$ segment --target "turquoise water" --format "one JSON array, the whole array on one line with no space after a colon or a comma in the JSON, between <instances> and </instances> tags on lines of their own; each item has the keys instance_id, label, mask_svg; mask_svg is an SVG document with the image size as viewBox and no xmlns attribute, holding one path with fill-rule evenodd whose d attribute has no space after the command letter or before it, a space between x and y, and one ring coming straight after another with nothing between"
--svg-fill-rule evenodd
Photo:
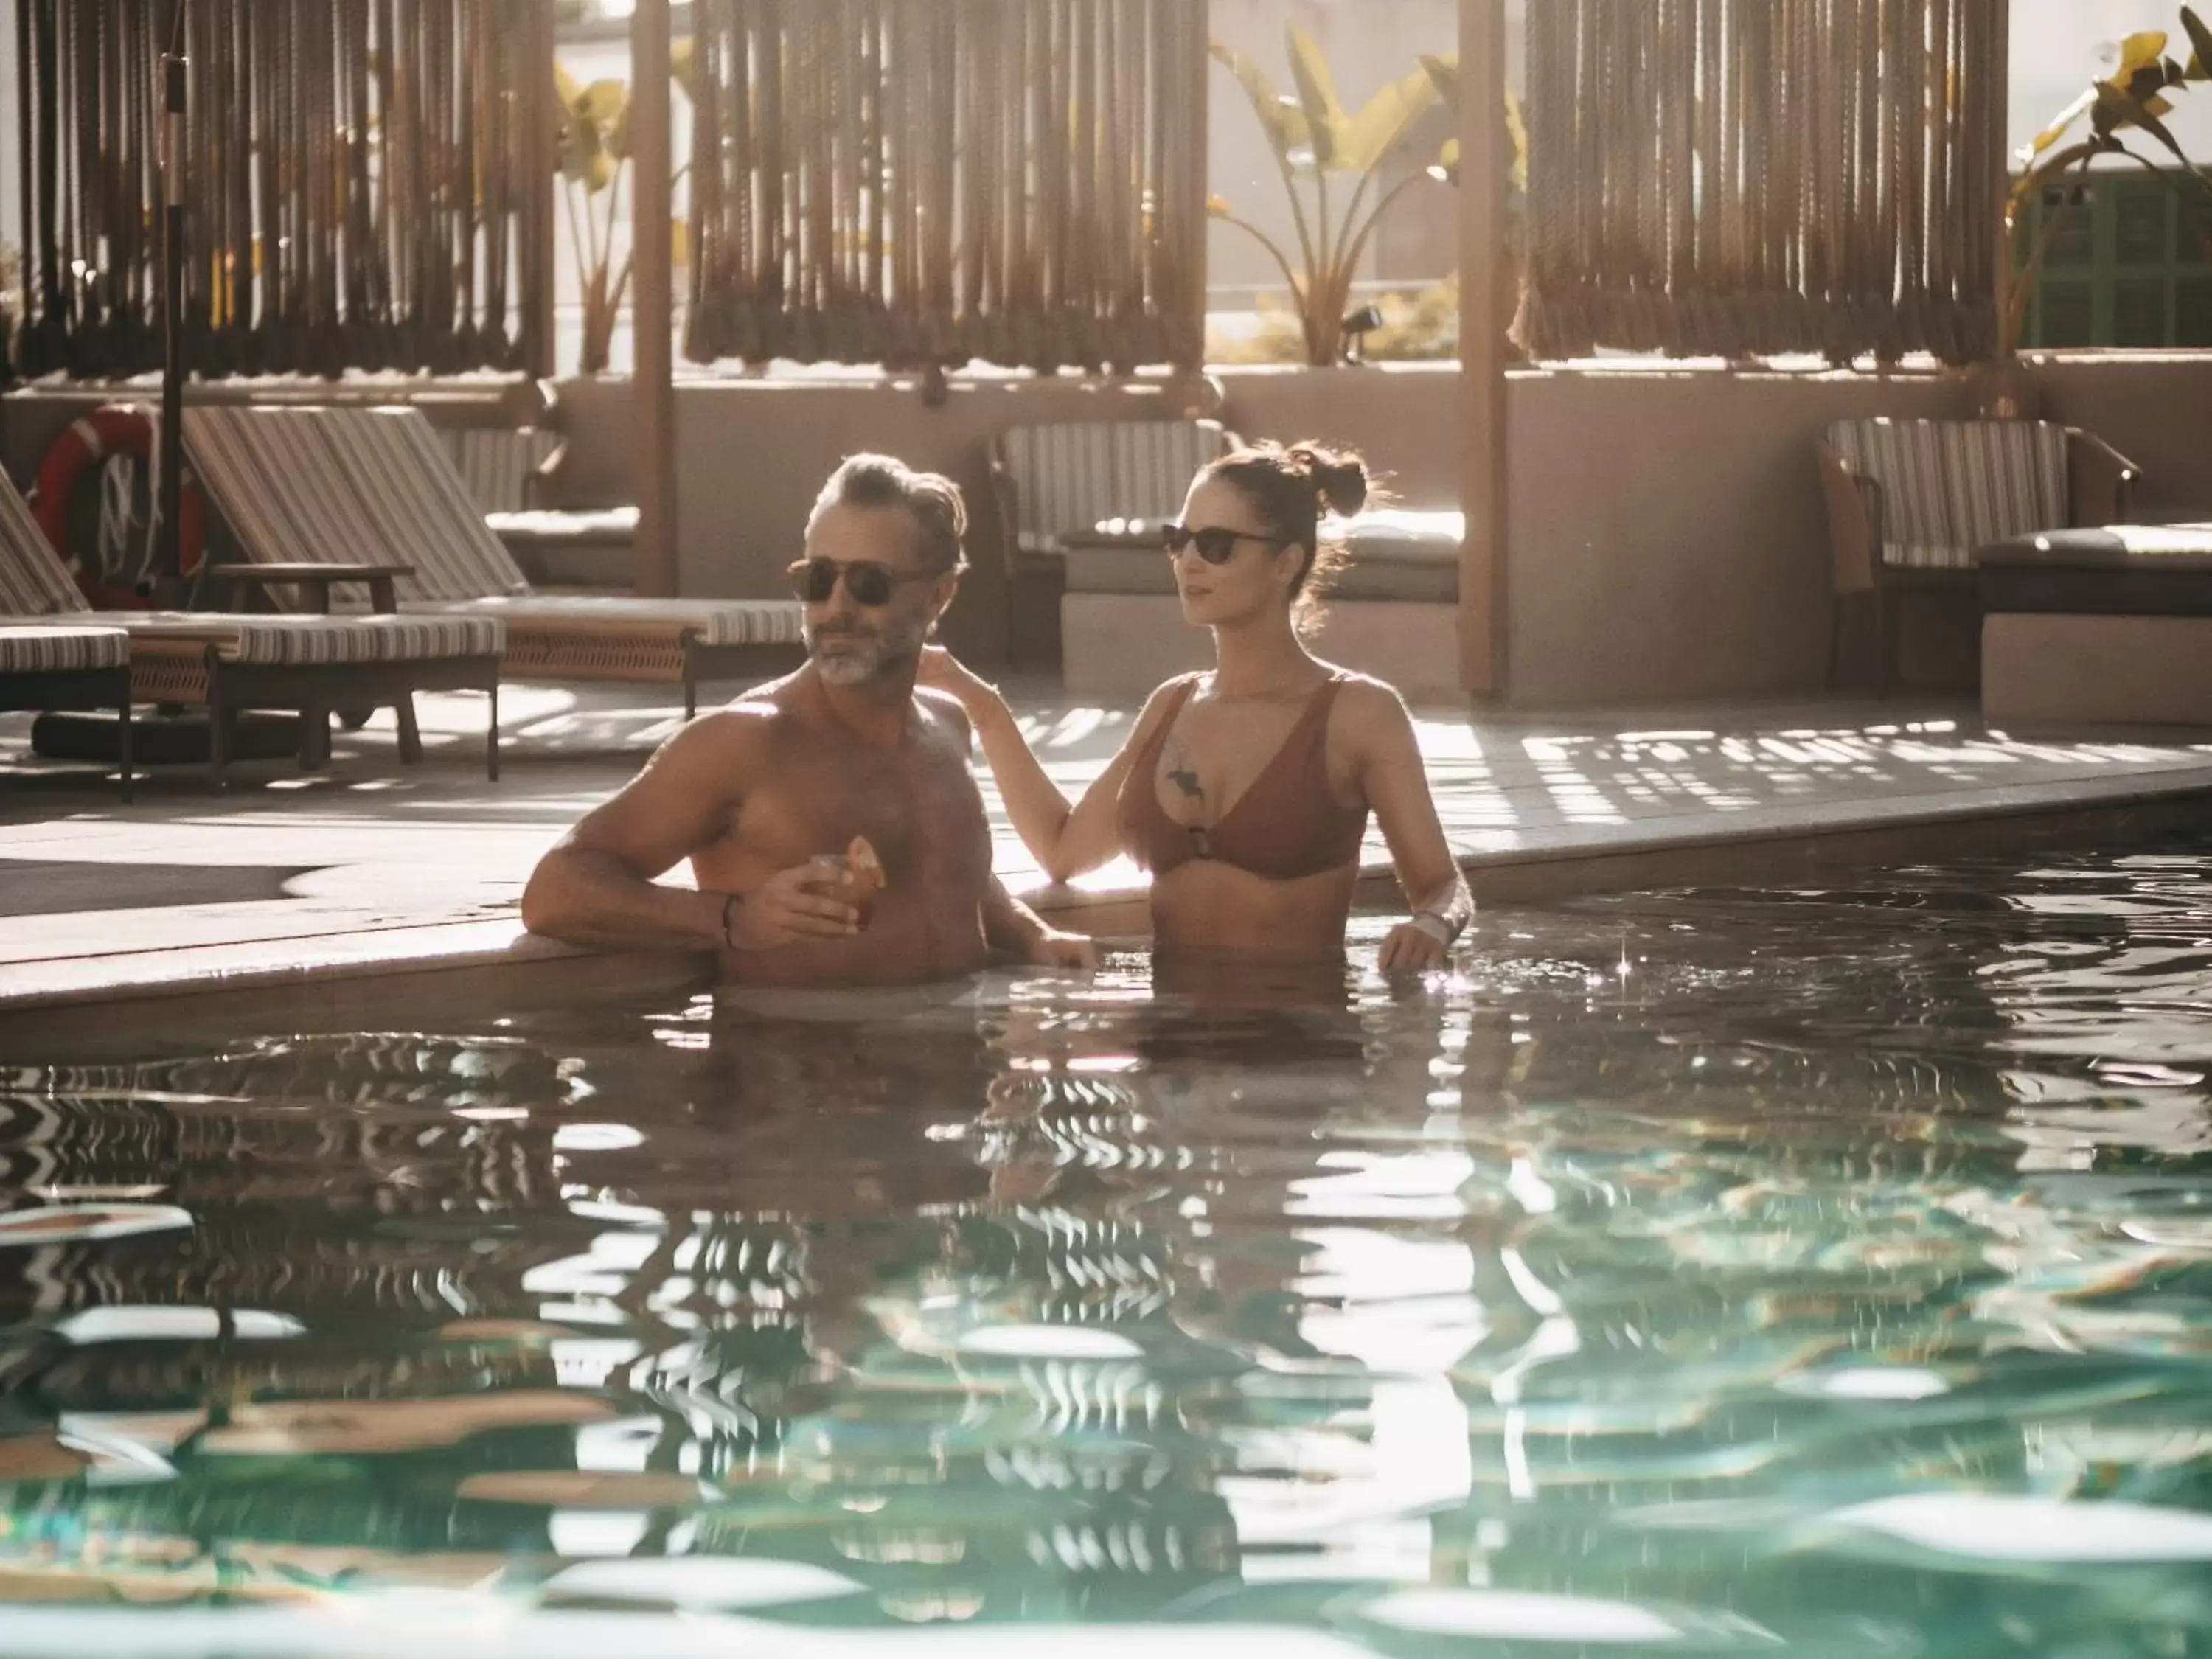
<instances>
[{"instance_id":1,"label":"turquoise water","mask_svg":"<svg viewBox=\"0 0 2212 1659\"><path fill-rule=\"evenodd\" d=\"M1483 917L1453 978L1394 988L1359 967L1301 984L1150 983L1140 957L1087 980L1010 976L909 997L566 1009L373 1034L264 1036L0 1062L0 1653L143 1654L954 1651L1223 1648L1267 1654L2194 1655L2212 1646L2212 863L2190 851L1904 869L1829 890L1645 894Z\"/></svg>"}]
</instances>

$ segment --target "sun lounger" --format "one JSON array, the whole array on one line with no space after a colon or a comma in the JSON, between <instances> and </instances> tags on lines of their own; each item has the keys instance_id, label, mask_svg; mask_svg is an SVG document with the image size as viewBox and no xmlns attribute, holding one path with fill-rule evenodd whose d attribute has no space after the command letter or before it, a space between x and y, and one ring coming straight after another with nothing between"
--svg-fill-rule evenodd
<instances>
[{"instance_id":1,"label":"sun lounger","mask_svg":"<svg viewBox=\"0 0 2212 1659\"><path fill-rule=\"evenodd\" d=\"M1979 548L1977 561L1982 600L1982 698L1984 720L1993 724L2053 726L2100 724L2212 726L2212 524L2154 526L2114 525L2012 538Z\"/></svg>"},{"instance_id":2,"label":"sun lounger","mask_svg":"<svg viewBox=\"0 0 2212 1659\"><path fill-rule=\"evenodd\" d=\"M569 441L544 427L437 427L441 442L484 522L532 581L612 586L627 581L641 515L636 505L582 507L560 504L557 493Z\"/></svg>"},{"instance_id":3,"label":"sun lounger","mask_svg":"<svg viewBox=\"0 0 2212 1659\"><path fill-rule=\"evenodd\" d=\"M988 465L999 510L1010 600L1010 659L1018 662L1059 654L1049 648L1030 652L1023 647L1051 641L1021 638L1024 629L1044 632L1061 594L1073 590L1067 556L1103 521L1161 520L1177 517L1192 477L1200 467L1226 453L1235 441L1217 421L1178 419L1034 423L1010 428L992 441Z\"/></svg>"},{"instance_id":4,"label":"sun lounger","mask_svg":"<svg viewBox=\"0 0 2212 1659\"><path fill-rule=\"evenodd\" d=\"M227 763L229 729L240 711L260 708L297 710L306 720L301 758L311 767L327 759L329 713L336 709L395 706L401 711L401 758L410 764L422 757L410 700L416 690L473 689L489 693L486 742L487 775L498 776L496 686L505 631L495 617L385 614L334 617L184 611L91 611L12 485L0 476L0 621L74 634L118 629L127 636L130 701L206 707L210 717L210 780L220 784Z\"/></svg>"},{"instance_id":5,"label":"sun lounger","mask_svg":"<svg viewBox=\"0 0 2212 1659\"><path fill-rule=\"evenodd\" d=\"M1977 550L1987 544L2034 532L2124 520L2136 468L2092 434L2045 422L1895 420L1884 418L1837 422L1814 447L1830 519L1835 609L1832 614L1828 684L1837 683L1844 605L1864 598L1872 604L1875 691L1886 696L1892 675L1888 643L1897 611L1909 592L1973 593Z\"/></svg>"},{"instance_id":6,"label":"sun lounger","mask_svg":"<svg viewBox=\"0 0 2212 1659\"><path fill-rule=\"evenodd\" d=\"M119 714L118 753L121 798L127 804L132 798L131 731L130 635L121 629L94 625L0 623L0 712L16 713L113 708Z\"/></svg>"},{"instance_id":7,"label":"sun lounger","mask_svg":"<svg viewBox=\"0 0 2212 1659\"><path fill-rule=\"evenodd\" d=\"M486 522L434 431L420 411L404 409L207 407L185 411L187 459L247 556L257 563L404 562L413 571L397 584L401 611L409 615L496 617L507 629L506 672L511 677L682 684L687 719L696 711L701 679L766 678L803 661L802 607L790 600L644 599L538 594Z\"/></svg>"}]
</instances>

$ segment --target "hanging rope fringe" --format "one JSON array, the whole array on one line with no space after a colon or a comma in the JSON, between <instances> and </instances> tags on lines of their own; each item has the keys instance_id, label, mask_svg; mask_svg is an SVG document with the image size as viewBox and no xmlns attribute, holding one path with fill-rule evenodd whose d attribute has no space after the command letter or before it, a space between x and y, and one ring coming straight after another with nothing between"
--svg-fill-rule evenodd
<instances>
[{"instance_id":1,"label":"hanging rope fringe","mask_svg":"<svg viewBox=\"0 0 2212 1659\"><path fill-rule=\"evenodd\" d=\"M534 211L550 211L551 179L521 176L536 154L520 125L540 104L517 90L550 70L532 56L540 0L192 0L185 354L192 373L339 373L349 368L442 372L517 367L523 356L518 331L537 311L517 282ZM159 63L173 0L16 0L21 125L5 147L20 150L25 262L18 372L89 377L147 373L161 367Z\"/></svg>"},{"instance_id":2,"label":"hanging rope fringe","mask_svg":"<svg viewBox=\"0 0 2212 1659\"><path fill-rule=\"evenodd\" d=\"M1986 0L1544 0L1528 8L1530 271L1516 337L1539 359L1583 357L1599 346L1686 356L1743 356L1815 351L1838 363L1925 351L1954 364L1985 359L1994 349L2003 43Z\"/></svg>"},{"instance_id":3,"label":"hanging rope fringe","mask_svg":"<svg viewBox=\"0 0 2212 1659\"><path fill-rule=\"evenodd\" d=\"M684 351L692 361L791 359L914 366L975 358L1043 369L1200 362L1205 307L1206 8L1190 0L696 0L692 11L698 70L691 187L691 287Z\"/></svg>"}]
</instances>

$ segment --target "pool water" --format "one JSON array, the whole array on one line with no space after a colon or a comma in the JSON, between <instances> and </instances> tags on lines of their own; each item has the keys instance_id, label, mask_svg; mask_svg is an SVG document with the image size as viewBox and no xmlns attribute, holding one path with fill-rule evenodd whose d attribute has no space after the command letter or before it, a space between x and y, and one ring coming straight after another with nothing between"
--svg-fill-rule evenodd
<instances>
[{"instance_id":1,"label":"pool water","mask_svg":"<svg viewBox=\"0 0 2212 1659\"><path fill-rule=\"evenodd\" d=\"M2212 1651L2212 859L2185 848L1901 869L1823 890L1665 892L1485 915L1451 977L1394 987L1370 971L1382 924L1361 922L1349 973L1233 985L1115 959L1095 979L1007 975L925 993L568 1009L347 1036L263 1035L0 1067L0 1601L5 1653L799 1652L1108 1643L1304 1654L2187 1655Z\"/></svg>"}]
</instances>

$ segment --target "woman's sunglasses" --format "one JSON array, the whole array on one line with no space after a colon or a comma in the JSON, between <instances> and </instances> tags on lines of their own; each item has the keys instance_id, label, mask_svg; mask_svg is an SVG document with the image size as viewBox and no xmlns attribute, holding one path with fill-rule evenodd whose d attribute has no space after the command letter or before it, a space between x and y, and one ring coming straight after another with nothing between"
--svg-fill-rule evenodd
<instances>
[{"instance_id":1,"label":"woman's sunglasses","mask_svg":"<svg viewBox=\"0 0 2212 1659\"><path fill-rule=\"evenodd\" d=\"M1239 542L1249 541L1273 544L1277 538L1237 532L1226 526L1205 526L1194 530L1179 523L1170 523L1162 527L1163 544L1171 558L1180 555L1187 547L1194 547L1201 559L1210 566L1224 565L1233 556Z\"/></svg>"},{"instance_id":2,"label":"woman's sunglasses","mask_svg":"<svg viewBox=\"0 0 2212 1659\"><path fill-rule=\"evenodd\" d=\"M879 608L889 603L896 588L902 583L933 580L939 573L926 571L899 571L873 562L842 562L824 558L812 557L794 562L786 570L794 592L807 604L818 605L829 601L842 577L854 602L866 608Z\"/></svg>"}]
</instances>

